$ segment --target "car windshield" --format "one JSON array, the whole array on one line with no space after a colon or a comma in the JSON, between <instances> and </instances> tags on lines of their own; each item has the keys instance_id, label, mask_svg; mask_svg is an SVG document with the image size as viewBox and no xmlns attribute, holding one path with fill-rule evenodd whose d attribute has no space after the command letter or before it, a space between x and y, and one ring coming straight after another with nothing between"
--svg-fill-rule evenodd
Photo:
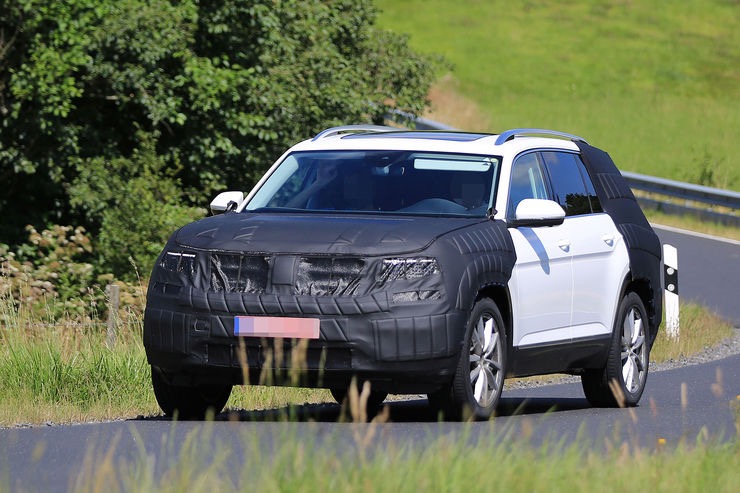
<instances>
[{"instance_id":1,"label":"car windshield","mask_svg":"<svg viewBox=\"0 0 740 493\"><path fill-rule=\"evenodd\" d=\"M371 151L322 151L296 152L288 155L259 188L246 206L245 211L327 211L359 213L440 215L449 216L485 216L494 199L494 182L497 178L500 158L487 156L409 151Z\"/></svg>"}]
</instances>

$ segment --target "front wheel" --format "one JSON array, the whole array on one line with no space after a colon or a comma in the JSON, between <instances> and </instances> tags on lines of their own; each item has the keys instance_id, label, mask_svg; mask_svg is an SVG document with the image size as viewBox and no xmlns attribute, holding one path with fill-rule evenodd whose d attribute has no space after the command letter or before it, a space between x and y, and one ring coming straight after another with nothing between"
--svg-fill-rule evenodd
<instances>
[{"instance_id":1,"label":"front wheel","mask_svg":"<svg viewBox=\"0 0 740 493\"><path fill-rule=\"evenodd\" d=\"M581 378L586 399L594 406L603 407L626 406L630 407L637 405L645 388L649 367L648 318L642 301L636 293L630 291L620 303L613 333L613 337L606 364L603 369L587 371Z\"/></svg>"},{"instance_id":2,"label":"front wheel","mask_svg":"<svg viewBox=\"0 0 740 493\"><path fill-rule=\"evenodd\" d=\"M459 362L452 383L439 391L429 395L430 405L443 408L449 417L464 417L469 414L473 419L488 419L493 413L498 403L504 383L506 356L506 334L502 316L495 302L486 297L476 302L470 314L467 325Z\"/></svg>"},{"instance_id":3,"label":"front wheel","mask_svg":"<svg viewBox=\"0 0 740 493\"><path fill-rule=\"evenodd\" d=\"M178 418L184 420L197 420L204 419L208 411L211 410L216 414L222 411L228 400L233 386L229 384L217 385L204 385L182 386L173 385L162 371L156 367L152 367L151 372L153 388L157 402L166 416L173 417L177 413Z\"/></svg>"}]
</instances>

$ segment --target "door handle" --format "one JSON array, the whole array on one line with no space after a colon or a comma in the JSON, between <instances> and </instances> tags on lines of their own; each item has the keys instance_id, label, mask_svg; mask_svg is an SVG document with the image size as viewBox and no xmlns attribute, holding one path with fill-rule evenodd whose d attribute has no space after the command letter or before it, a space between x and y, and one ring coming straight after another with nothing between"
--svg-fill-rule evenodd
<instances>
[{"instance_id":1,"label":"door handle","mask_svg":"<svg viewBox=\"0 0 740 493\"><path fill-rule=\"evenodd\" d=\"M601 237L601 238L608 246L612 247L614 245L615 237L612 235L606 234Z\"/></svg>"},{"instance_id":2,"label":"door handle","mask_svg":"<svg viewBox=\"0 0 740 493\"><path fill-rule=\"evenodd\" d=\"M560 249L566 252L568 252L570 248L570 241L568 240L562 239L564 240L559 240L557 244Z\"/></svg>"}]
</instances>

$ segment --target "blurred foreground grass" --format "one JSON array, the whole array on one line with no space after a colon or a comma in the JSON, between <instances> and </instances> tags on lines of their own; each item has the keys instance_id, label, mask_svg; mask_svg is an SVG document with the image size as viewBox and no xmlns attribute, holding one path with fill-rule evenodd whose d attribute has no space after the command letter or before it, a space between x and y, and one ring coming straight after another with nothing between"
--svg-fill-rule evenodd
<instances>
[{"instance_id":1,"label":"blurred foreground grass","mask_svg":"<svg viewBox=\"0 0 740 493\"><path fill-rule=\"evenodd\" d=\"M274 437L275 449L267 454L250 431L236 426L229 441L215 440L212 425L227 426L232 424L207 423L190 432L181 447L164 446L156 456L143 451L133 460L114 459L115 443L89 450L87 463L70 489L76 491L156 491L160 492L238 490L322 492L331 491L354 492L382 491L405 492L485 492L492 491L537 492L649 491L659 493L710 491L718 493L734 492L740 482L740 450L737 442L718 444L690 437L677 444L656 443L642 444L607 440L603 446L585 446L577 441L569 446L548 439L541 445L530 444L526 429L512 430L501 440L492 440L495 423L470 428L461 423L460 433L427 438L426 443L402 442L388 436L381 437L383 424L375 423L358 427L354 440L325 435L318 444L313 433L297 433L295 428L283 427Z\"/></svg>"}]
</instances>

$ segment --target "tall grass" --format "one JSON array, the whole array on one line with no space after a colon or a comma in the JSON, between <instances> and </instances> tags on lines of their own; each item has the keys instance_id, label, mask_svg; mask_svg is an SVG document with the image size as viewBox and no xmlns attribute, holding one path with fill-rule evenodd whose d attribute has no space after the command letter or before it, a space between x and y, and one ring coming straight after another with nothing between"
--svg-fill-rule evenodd
<instances>
[{"instance_id":1,"label":"tall grass","mask_svg":"<svg viewBox=\"0 0 740 493\"><path fill-rule=\"evenodd\" d=\"M740 127L740 31L737 3L720 0L689 0L668 6L658 0L639 1L537 0L517 3L497 2L450 2L443 0L378 1L381 26L410 35L411 46L422 52L441 54L453 63L452 78L442 79L432 100L444 122L464 129L496 131L514 127L543 127L570 131L609 151L621 169L703 184L740 190L740 169L735 162L740 150L737 132ZM461 97L478 108L458 105Z\"/></svg>"},{"instance_id":2,"label":"tall grass","mask_svg":"<svg viewBox=\"0 0 740 493\"><path fill-rule=\"evenodd\" d=\"M49 323L42 313L34 313L4 294L0 299L0 426L22 423L63 422L116 419L161 413L151 387L150 372L142 341L142 316L133 311L117 329L115 343L108 345L106 324L93 321L85 323L68 321ZM293 404L331 401L328 390L251 386L235 388L227 406L236 409L261 409L278 408Z\"/></svg>"},{"instance_id":3,"label":"tall grass","mask_svg":"<svg viewBox=\"0 0 740 493\"><path fill-rule=\"evenodd\" d=\"M150 376L140 339L140 327L121 332L114 348L106 345L104 329L93 327L50 326L41 324L28 324L0 328L0 425L22 422L69 421L120 417L124 413L155 412L155 407L148 390Z\"/></svg>"},{"instance_id":4,"label":"tall grass","mask_svg":"<svg viewBox=\"0 0 740 493\"><path fill-rule=\"evenodd\" d=\"M732 325L722 319L714 313L698 304L689 302L682 302L679 310L680 326L680 338L671 340L667 335L664 322L650 354L651 361L660 362L691 356L703 350L709 349L724 340L732 336L733 330Z\"/></svg>"},{"instance_id":5,"label":"tall grass","mask_svg":"<svg viewBox=\"0 0 740 493\"><path fill-rule=\"evenodd\" d=\"M740 228L707 221L691 215L670 215L659 211L648 209L644 210L646 216L651 223L674 227L691 231L730 239L740 241Z\"/></svg>"}]
</instances>

